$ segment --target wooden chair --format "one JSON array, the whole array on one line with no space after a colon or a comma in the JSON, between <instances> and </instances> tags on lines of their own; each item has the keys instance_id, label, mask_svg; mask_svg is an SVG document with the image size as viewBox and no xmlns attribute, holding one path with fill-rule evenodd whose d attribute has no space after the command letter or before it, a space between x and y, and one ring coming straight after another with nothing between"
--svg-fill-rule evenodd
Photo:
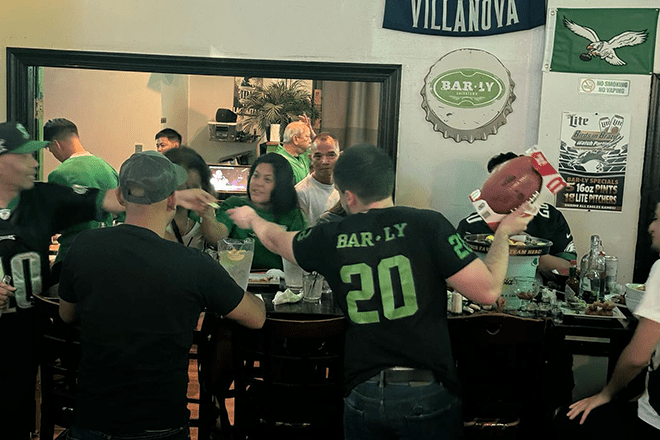
<instances>
[{"instance_id":1,"label":"wooden chair","mask_svg":"<svg viewBox=\"0 0 660 440\"><path fill-rule=\"evenodd\" d=\"M57 301L44 298L36 300L40 316L41 336L41 349L40 370L41 394L40 439L53 440L56 425L66 429L56 438L61 439L66 438L68 428L72 425L73 419L77 374L80 357L80 345L78 329L63 322L59 317Z\"/></svg>"},{"instance_id":2,"label":"wooden chair","mask_svg":"<svg viewBox=\"0 0 660 440\"><path fill-rule=\"evenodd\" d=\"M514 430L519 432L519 438L528 438L524 434L540 428L539 423L550 420L549 408L544 407L543 385L545 336L549 320L531 319L496 313L485 313L468 317L449 319L449 326L452 344L452 349L463 391L464 418L466 429L466 439L477 438L484 435L484 429L504 431L509 429L512 434L506 438L515 438Z\"/></svg>"},{"instance_id":3,"label":"wooden chair","mask_svg":"<svg viewBox=\"0 0 660 440\"><path fill-rule=\"evenodd\" d=\"M235 439L277 433L290 437L311 436L315 438L342 438L343 394L342 390L344 333L346 323L344 317L328 317L292 315L291 317L268 318L262 330L256 331L236 326L233 330L233 355L236 374L235 429Z\"/></svg>"},{"instance_id":4,"label":"wooden chair","mask_svg":"<svg viewBox=\"0 0 660 440\"><path fill-rule=\"evenodd\" d=\"M212 342L211 342L213 327L204 324L215 319L215 315L204 312L200 317L200 322L195 330L193 334L193 345L189 353L189 364L196 361L197 378L197 382L199 386L199 397L188 397L188 403L197 406L197 417L190 416L189 424L190 428L197 428L197 440L209 440L211 437L211 433L215 425L215 413L213 397L210 387L209 370L209 359L212 354Z\"/></svg>"}]
</instances>

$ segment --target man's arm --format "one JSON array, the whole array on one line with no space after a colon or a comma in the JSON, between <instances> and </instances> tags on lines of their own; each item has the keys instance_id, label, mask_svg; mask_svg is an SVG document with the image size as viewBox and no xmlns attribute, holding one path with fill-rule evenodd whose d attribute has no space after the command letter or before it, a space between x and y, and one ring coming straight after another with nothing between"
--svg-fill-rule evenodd
<instances>
[{"instance_id":1,"label":"man's arm","mask_svg":"<svg viewBox=\"0 0 660 440\"><path fill-rule=\"evenodd\" d=\"M552 255L542 255L539 259L539 263L538 270L547 278L551 280L555 278L551 270L556 269L561 275L562 271L567 272L570 266L570 262L562 258Z\"/></svg>"},{"instance_id":2,"label":"man's arm","mask_svg":"<svg viewBox=\"0 0 660 440\"><path fill-rule=\"evenodd\" d=\"M241 207L229 209L227 213L237 226L243 229L251 229L267 249L281 256L294 263L298 264L294 258L292 246L293 239L297 232L289 232L284 230L280 225L269 222L258 216L254 210L246 205Z\"/></svg>"},{"instance_id":3,"label":"man's arm","mask_svg":"<svg viewBox=\"0 0 660 440\"><path fill-rule=\"evenodd\" d=\"M478 259L474 260L458 272L447 279L448 283L469 299L485 304L493 304L497 299L501 292L508 265L509 251L509 237L524 231L527 225L533 216L526 214L523 208L522 207L505 217L499 225L486 257L483 262Z\"/></svg>"},{"instance_id":4,"label":"man's arm","mask_svg":"<svg viewBox=\"0 0 660 440\"><path fill-rule=\"evenodd\" d=\"M175 197L177 205L197 212L201 212L207 208L211 204L216 204L217 200L211 195L202 189L196 188L179 191L175 191ZM116 194L117 189L111 189L106 191L102 201L102 209L107 212L114 213L125 212L125 207L120 204Z\"/></svg>"},{"instance_id":5,"label":"man's arm","mask_svg":"<svg viewBox=\"0 0 660 440\"><path fill-rule=\"evenodd\" d=\"M607 385L597 394L574 403L570 407L567 416L572 420L582 413L580 424L583 424L591 411L596 408L611 401L613 397L640 373L648 365L653 352L660 339L660 323L641 317L632 339L622 352L618 360L611 378Z\"/></svg>"},{"instance_id":6,"label":"man's arm","mask_svg":"<svg viewBox=\"0 0 660 440\"><path fill-rule=\"evenodd\" d=\"M60 298L59 307L59 314L62 320L67 323L74 323L77 319L76 304L67 302Z\"/></svg>"},{"instance_id":7,"label":"man's arm","mask_svg":"<svg viewBox=\"0 0 660 440\"><path fill-rule=\"evenodd\" d=\"M251 293L245 292L244 296L237 306L229 313L225 316L248 328L255 329L262 328L266 318L266 313L264 301L263 301Z\"/></svg>"}]
</instances>

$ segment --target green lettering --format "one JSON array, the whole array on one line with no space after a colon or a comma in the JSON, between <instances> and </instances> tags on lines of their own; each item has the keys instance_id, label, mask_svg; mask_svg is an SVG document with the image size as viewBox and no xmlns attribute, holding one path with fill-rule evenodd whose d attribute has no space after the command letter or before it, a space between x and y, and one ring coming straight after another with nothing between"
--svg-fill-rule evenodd
<instances>
[{"instance_id":1,"label":"green lettering","mask_svg":"<svg viewBox=\"0 0 660 440\"><path fill-rule=\"evenodd\" d=\"M454 250L456 254L460 259L464 259L466 257L472 252L470 248L467 247L457 232L448 238L449 243L452 245Z\"/></svg>"},{"instance_id":2,"label":"green lettering","mask_svg":"<svg viewBox=\"0 0 660 440\"><path fill-rule=\"evenodd\" d=\"M370 232L362 232L361 234L362 242L361 246L363 247L368 246L374 246L374 244L372 240L372 233Z\"/></svg>"},{"instance_id":3,"label":"green lettering","mask_svg":"<svg viewBox=\"0 0 660 440\"><path fill-rule=\"evenodd\" d=\"M398 237L404 237L403 229L407 226L407 223L402 223L400 224L395 224L394 226L395 228L398 232Z\"/></svg>"},{"instance_id":4,"label":"green lettering","mask_svg":"<svg viewBox=\"0 0 660 440\"><path fill-rule=\"evenodd\" d=\"M346 234L339 234L337 238L337 249L346 247L347 245L347 238L348 238Z\"/></svg>"},{"instance_id":5,"label":"green lettering","mask_svg":"<svg viewBox=\"0 0 660 440\"><path fill-rule=\"evenodd\" d=\"M388 227L384 227L385 237L385 241L389 241L395 238L395 235L390 232L390 228Z\"/></svg>"},{"instance_id":6,"label":"green lettering","mask_svg":"<svg viewBox=\"0 0 660 440\"><path fill-rule=\"evenodd\" d=\"M357 235L358 234L352 233L348 241L347 247L360 247L360 246Z\"/></svg>"},{"instance_id":7,"label":"green lettering","mask_svg":"<svg viewBox=\"0 0 660 440\"><path fill-rule=\"evenodd\" d=\"M413 315L418 309L415 286L411 267L409 259L401 254L396 256L384 259L378 264L378 277L383 307L383 314L387 319L392 320L402 318ZM393 268L398 271L401 283L401 288L403 295L403 305L395 308L394 293L391 272Z\"/></svg>"},{"instance_id":8,"label":"green lettering","mask_svg":"<svg viewBox=\"0 0 660 440\"><path fill-rule=\"evenodd\" d=\"M343 282L348 284L352 283L352 276L355 275L359 276L361 290L353 290L348 292L347 297L347 304L348 314L351 320L357 324L367 324L379 322L379 316L378 311L374 310L370 311L358 311L358 301L365 301L370 299L374 294L374 286L372 272L370 267L364 263L359 263L353 265L343 266L340 271L340 275Z\"/></svg>"},{"instance_id":9,"label":"green lettering","mask_svg":"<svg viewBox=\"0 0 660 440\"><path fill-rule=\"evenodd\" d=\"M379 287L384 318L390 320L408 317L416 313L418 309L413 273L409 259L401 254L380 261L377 268L377 279L370 267L364 263L343 266L340 271L341 281L347 284L356 285L353 281L355 275L359 278L359 290L353 290L349 291L346 298L349 318L356 324L367 324L380 322L379 312L372 307L372 310L359 310L358 302L370 300L374 296L376 281ZM403 304L396 306L395 301L392 271L398 270Z\"/></svg>"}]
</instances>

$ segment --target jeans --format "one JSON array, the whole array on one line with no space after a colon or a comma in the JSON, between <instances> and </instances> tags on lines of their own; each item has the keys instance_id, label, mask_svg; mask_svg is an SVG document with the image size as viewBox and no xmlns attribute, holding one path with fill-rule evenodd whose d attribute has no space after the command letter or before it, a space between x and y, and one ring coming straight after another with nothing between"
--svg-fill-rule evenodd
<instances>
[{"instance_id":1,"label":"jeans","mask_svg":"<svg viewBox=\"0 0 660 440\"><path fill-rule=\"evenodd\" d=\"M437 381L419 386L403 383L380 383L364 382L356 386L344 400L344 432L346 440L369 439L379 440L386 439L409 439L413 440L432 439L458 439L462 437L463 428L462 407L459 398L446 390L442 383Z\"/></svg>"},{"instance_id":2,"label":"jeans","mask_svg":"<svg viewBox=\"0 0 660 440\"><path fill-rule=\"evenodd\" d=\"M78 428L74 426L68 434L67 440L190 440L190 435L188 426L159 430L151 430L133 434L112 435L86 429Z\"/></svg>"}]
</instances>

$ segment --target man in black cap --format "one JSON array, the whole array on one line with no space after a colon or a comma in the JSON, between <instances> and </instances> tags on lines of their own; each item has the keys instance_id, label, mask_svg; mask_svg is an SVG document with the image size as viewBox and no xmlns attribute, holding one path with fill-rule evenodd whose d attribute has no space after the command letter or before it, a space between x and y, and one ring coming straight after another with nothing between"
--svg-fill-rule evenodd
<instances>
[{"instance_id":1,"label":"man in black cap","mask_svg":"<svg viewBox=\"0 0 660 440\"><path fill-rule=\"evenodd\" d=\"M250 328L260 328L265 320L264 302L240 288L224 269L207 254L162 238L176 211L176 188L187 180L187 171L155 151L133 154L120 168L117 198L126 208L126 222L116 227L82 231L64 259L59 288L61 318L68 322L80 319L82 357L79 369L76 411L71 437L80 440L101 438L95 432L109 436L126 436L132 439L155 438L172 440L189 439L186 395L188 378L188 355L199 316L204 309L222 315Z\"/></svg>"},{"instance_id":2,"label":"man in black cap","mask_svg":"<svg viewBox=\"0 0 660 440\"><path fill-rule=\"evenodd\" d=\"M38 164L34 157L34 153L45 147L47 142L30 140L30 136L22 125L14 122L0 123L0 281L0 340L0 351L3 360L12 360L0 362L0 439L27 440L34 425L35 411L34 389L38 356L35 348L37 339L36 324L36 314L32 306L33 295L46 291L53 281L49 270L48 249L52 235L74 224L99 218L104 211L119 212L124 210L118 202L114 191L109 191L104 194L97 190L76 186L70 188L53 184L34 182ZM182 199L192 208L201 210L213 198L200 189L183 195Z\"/></svg>"}]
</instances>

